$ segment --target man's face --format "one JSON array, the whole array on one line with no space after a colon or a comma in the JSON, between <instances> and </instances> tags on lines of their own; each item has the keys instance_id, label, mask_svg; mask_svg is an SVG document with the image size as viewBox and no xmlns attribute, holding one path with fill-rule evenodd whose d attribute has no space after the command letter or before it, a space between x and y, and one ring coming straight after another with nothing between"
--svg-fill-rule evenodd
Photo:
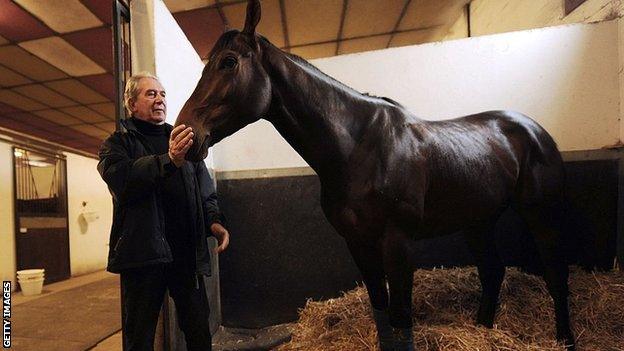
<instances>
[{"instance_id":1,"label":"man's face","mask_svg":"<svg viewBox=\"0 0 624 351\"><path fill-rule=\"evenodd\" d=\"M139 119L155 124L161 124L165 122L166 116L166 103L164 87L158 81L152 78L141 78L138 84L139 92L135 100L131 104L131 111L133 116Z\"/></svg>"}]
</instances>

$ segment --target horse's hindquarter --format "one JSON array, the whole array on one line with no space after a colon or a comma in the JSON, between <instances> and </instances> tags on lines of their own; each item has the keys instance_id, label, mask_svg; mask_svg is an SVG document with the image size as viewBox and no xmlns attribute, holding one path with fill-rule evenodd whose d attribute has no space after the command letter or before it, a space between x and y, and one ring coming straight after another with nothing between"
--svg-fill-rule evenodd
<instances>
[{"instance_id":1,"label":"horse's hindquarter","mask_svg":"<svg viewBox=\"0 0 624 351\"><path fill-rule=\"evenodd\" d=\"M529 136L528 128L540 128L534 122L524 117L503 112L487 112L448 121L378 124L364 137L351 156L347 168L344 191L337 196L340 200L327 205L326 214L342 235L375 237L389 219L398 223L416 238L448 234L489 218L506 208L516 192L523 162L532 147L538 149L551 146L534 145L537 141Z\"/></svg>"},{"instance_id":2,"label":"horse's hindquarter","mask_svg":"<svg viewBox=\"0 0 624 351\"><path fill-rule=\"evenodd\" d=\"M507 205L513 194L520 172L521 156L508 137L500 128L499 121L484 114L478 118L470 117L438 122L426 122L427 138L423 146L427 151L427 187L425 195L424 216L422 226L425 232L442 234L464 228L474 223L488 219Z\"/></svg>"}]
</instances>

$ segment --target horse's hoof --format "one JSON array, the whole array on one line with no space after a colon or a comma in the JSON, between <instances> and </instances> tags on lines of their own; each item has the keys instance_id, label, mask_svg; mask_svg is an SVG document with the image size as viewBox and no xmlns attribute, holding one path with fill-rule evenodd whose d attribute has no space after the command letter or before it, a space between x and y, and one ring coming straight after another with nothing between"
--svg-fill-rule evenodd
<instances>
[{"instance_id":1,"label":"horse's hoof","mask_svg":"<svg viewBox=\"0 0 624 351\"><path fill-rule=\"evenodd\" d=\"M489 320L486 318L478 318L476 322L476 324L482 326L486 328L492 329L493 327L493 320Z\"/></svg>"},{"instance_id":2,"label":"horse's hoof","mask_svg":"<svg viewBox=\"0 0 624 351\"><path fill-rule=\"evenodd\" d=\"M575 342L573 337L569 337L562 340L560 340L564 343L566 351L574 351L576 350L575 346Z\"/></svg>"},{"instance_id":3,"label":"horse's hoof","mask_svg":"<svg viewBox=\"0 0 624 351\"><path fill-rule=\"evenodd\" d=\"M494 320L496 312L496 304L484 303L482 302L479 309L477 314L476 323L487 328L493 328Z\"/></svg>"},{"instance_id":4,"label":"horse's hoof","mask_svg":"<svg viewBox=\"0 0 624 351\"><path fill-rule=\"evenodd\" d=\"M395 345L393 340L379 340L379 346L381 351L394 351L395 349Z\"/></svg>"},{"instance_id":5,"label":"horse's hoof","mask_svg":"<svg viewBox=\"0 0 624 351\"><path fill-rule=\"evenodd\" d=\"M558 333L557 337L557 341L564 344L565 346L566 351L574 351L576 350L575 345L575 340L571 332L570 333L560 334Z\"/></svg>"},{"instance_id":6,"label":"horse's hoof","mask_svg":"<svg viewBox=\"0 0 624 351\"><path fill-rule=\"evenodd\" d=\"M414 347L412 329L410 328L394 328L393 332L394 334L394 351L413 351Z\"/></svg>"},{"instance_id":7,"label":"horse's hoof","mask_svg":"<svg viewBox=\"0 0 624 351\"><path fill-rule=\"evenodd\" d=\"M408 341L410 342L396 342L393 349L391 350L398 351L414 351L414 346L413 341Z\"/></svg>"}]
</instances>

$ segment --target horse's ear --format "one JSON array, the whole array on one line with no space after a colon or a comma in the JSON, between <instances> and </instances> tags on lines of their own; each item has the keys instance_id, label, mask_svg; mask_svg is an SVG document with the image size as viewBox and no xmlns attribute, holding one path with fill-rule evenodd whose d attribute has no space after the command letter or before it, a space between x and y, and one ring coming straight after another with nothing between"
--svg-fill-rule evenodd
<instances>
[{"instance_id":1,"label":"horse's ear","mask_svg":"<svg viewBox=\"0 0 624 351\"><path fill-rule=\"evenodd\" d=\"M261 8L259 0L249 0L247 6L247 11L244 29L243 28L243 33L251 35L255 35L255 29L259 22L261 17Z\"/></svg>"}]
</instances>

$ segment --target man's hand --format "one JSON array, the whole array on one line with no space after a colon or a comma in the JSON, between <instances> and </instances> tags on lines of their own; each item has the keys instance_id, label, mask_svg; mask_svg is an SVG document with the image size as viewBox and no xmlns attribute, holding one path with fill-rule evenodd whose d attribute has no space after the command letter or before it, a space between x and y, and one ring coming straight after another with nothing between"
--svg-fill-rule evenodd
<instances>
[{"instance_id":1,"label":"man's hand","mask_svg":"<svg viewBox=\"0 0 624 351\"><path fill-rule=\"evenodd\" d=\"M193 136L194 134L191 127L187 127L183 124L174 128L171 133L169 141L169 149L168 154L174 164L179 167L183 164L185 160L185 156L187 152L193 143Z\"/></svg>"},{"instance_id":2,"label":"man's hand","mask_svg":"<svg viewBox=\"0 0 624 351\"><path fill-rule=\"evenodd\" d=\"M217 252L219 253L225 250L227 247L229 243L229 232L219 223L213 223L210 228L211 231L213 235L217 238L219 245L217 248Z\"/></svg>"}]
</instances>

